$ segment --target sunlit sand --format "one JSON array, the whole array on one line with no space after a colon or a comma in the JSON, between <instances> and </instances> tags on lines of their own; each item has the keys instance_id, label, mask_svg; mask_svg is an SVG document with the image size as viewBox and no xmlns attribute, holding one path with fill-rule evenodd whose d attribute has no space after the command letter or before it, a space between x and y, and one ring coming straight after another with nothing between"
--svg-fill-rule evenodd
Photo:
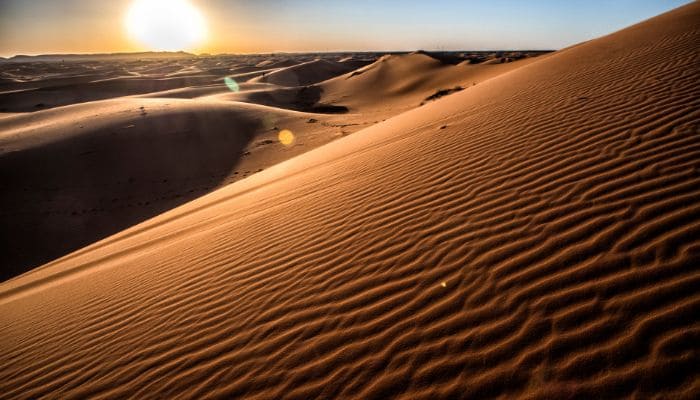
<instances>
[{"instance_id":1,"label":"sunlit sand","mask_svg":"<svg viewBox=\"0 0 700 400\"><path fill-rule=\"evenodd\" d=\"M134 1L124 19L131 38L154 50L136 53L21 56L0 62L0 274L0 399L164 398L319 399L433 399L698 398L700 394L700 268L700 3L695 2L611 34L557 51L474 51L350 52L196 55L192 52L213 34L212 12L201 1Z\"/></svg>"}]
</instances>

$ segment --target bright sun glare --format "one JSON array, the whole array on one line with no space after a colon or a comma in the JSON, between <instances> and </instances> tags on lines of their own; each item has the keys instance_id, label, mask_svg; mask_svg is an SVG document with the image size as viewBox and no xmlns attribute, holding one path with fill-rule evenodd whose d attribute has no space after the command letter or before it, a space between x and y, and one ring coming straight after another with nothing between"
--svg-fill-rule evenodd
<instances>
[{"instance_id":1,"label":"bright sun glare","mask_svg":"<svg viewBox=\"0 0 700 400\"><path fill-rule=\"evenodd\" d=\"M153 50L167 51L190 50L202 43L206 36L206 23L202 14L189 0L134 0L127 13L125 21L128 33L134 39Z\"/></svg>"}]
</instances>

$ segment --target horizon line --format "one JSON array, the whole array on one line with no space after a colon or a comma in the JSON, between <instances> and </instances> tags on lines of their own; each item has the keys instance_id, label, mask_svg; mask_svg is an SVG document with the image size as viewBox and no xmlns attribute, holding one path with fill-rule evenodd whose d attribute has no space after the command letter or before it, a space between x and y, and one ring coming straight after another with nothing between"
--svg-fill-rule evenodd
<instances>
[{"instance_id":1,"label":"horizon line","mask_svg":"<svg viewBox=\"0 0 700 400\"><path fill-rule=\"evenodd\" d=\"M164 51L153 50L137 51L97 52L43 53L19 53L12 55L0 55L0 58L7 60L20 57L45 57L68 56L115 56L122 55L155 54L171 55L184 54L199 57L232 56L275 55L332 54L343 54L347 53L370 54L375 54L379 53L390 54L424 52L438 53L483 52L552 52L559 51L562 49L540 48L500 48L478 49L431 49L419 48L421 49L403 50L331 50L309 51L287 51L224 53L192 52L184 50Z\"/></svg>"}]
</instances>

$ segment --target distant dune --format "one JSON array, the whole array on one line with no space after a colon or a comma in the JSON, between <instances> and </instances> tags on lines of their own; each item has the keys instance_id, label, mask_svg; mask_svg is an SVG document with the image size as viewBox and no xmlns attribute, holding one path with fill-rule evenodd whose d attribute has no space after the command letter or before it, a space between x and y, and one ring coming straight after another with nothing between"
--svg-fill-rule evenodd
<instances>
[{"instance_id":1,"label":"distant dune","mask_svg":"<svg viewBox=\"0 0 700 400\"><path fill-rule=\"evenodd\" d=\"M352 68L342 63L323 60L315 60L304 63L283 68L254 79L252 82L262 82L275 84L280 86L291 87L304 86L320 82L333 77L350 71Z\"/></svg>"},{"instance_id":2,"label":"distant dune","mask_svg":"<svg viewBox=\"0 0 700 400\"><path fill-rule=\"evenodd\" d=\"M433 100L273 166L8 281L0 284L0 390L4 398L193 398L302 399L670 398L697 399L700 395L700 103L700 2L696 2L615 33L539 58L498 65L449 65L422 54L388 57L361 70L321 83L320 97L353 92L351 81L359 84L356 95L409 97L412 104L437 88L411 80L411 72L432 80L432 71L479 66L459 84L479 83ZM233 109L270 110L259 105L228 102L223 92L199 98L200 106L217 109L211 147L225 142L222 128L250 118ZM71 115L62 108L0 119L0 124L16 124L19 118L36 118L22 125L22 136L41 131L48 112L68 124ZM308 126L362 120L351 98L332 103L350 107L347 115L303 114ZM143 156L182 151L189 137L183 134L177 145L157 144ZM3 128L3 158L12 157L12 143L20 132ZM114 112L139 100L115 99ZM437 87L448 90L455 82L451 77ZM164 107L171 98L147 99ZM156 110L166 123L173 115ZM110 120L128 123L127 114Z\"/></svg>"},{"instance_id":3,"label":"distant dune","mask_svg":"<svg viewBox=\"0 0 700 400\"><path fill-rule=\"evenodd\" d=\"M523 66L537 58L532 58L514 63L491 65L451 65L424 53L386 55L372 64L365 60L345 60L339 63L355 66L353 70L337 77L346 68L338 68L336 64L315 61L281 69L248 81L254 83L276 83L271 86L261 86L235 93L226 92L210 95L222 100L247 102L300 111L339 113L353 113L347 118L352 124L359 114L362 121L374 120L379 121L424 104L443 93L463 90L504 73ZM309 84L300 87L300 83Z\"/></svg>"},{"instance_id":4,"label":"distant dune","mask_svg":"<svg viewBox=\"0 0 700 400\"><path fill-rule=\"evenodd\" d=\"M0 110L12 112L28 112L78 103L83 103L111 98L164 91L183 87L187 85L210 84L215 80L215 76L207 75L199 76L169 77L120 77L98 80L77 84L50 86L13 92L0 95Z\"/></svg>"},{"instance_id":5,"label":"distant dune","mask_svg":"<svg viewBox=\"0 0 700 400\"><path fill-rule=\"evenodd\" d=\"M3 60L7 62L14 62L18 63L29 62L62 62L66 61L73 62L96 61L108 61L132 59L166 59L189 58L196 57L196 55L182 51L180 52L144 52L122 53L88 54L55 54L33 55L17 55Z\"/></svg>"},{"instance_id":6,"label":"distant dune","mask_svg":"<svg viewBox=\"0 0 700 400\"><path fill-rule=\"evenodd\" d=\"M418 106L440 90L459 88L459 90L467 89L479 83L520 67L539 58L533 58L515 63L492 65L453 65L432 57L424 53L415 53L404 55L387 55L372 64L333 79L324 82L319 85L323 94L323 101L329 103L343 103L354 111L375 111L397 110L404 111Z\"/></svg>"}]
</instances>

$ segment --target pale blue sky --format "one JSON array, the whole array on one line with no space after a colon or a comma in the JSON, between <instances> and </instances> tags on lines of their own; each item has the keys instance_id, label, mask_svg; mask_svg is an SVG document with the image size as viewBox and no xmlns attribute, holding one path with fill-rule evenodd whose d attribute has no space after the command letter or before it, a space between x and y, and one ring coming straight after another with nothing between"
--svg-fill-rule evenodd
<instances>
[{"instance_id":1,"label":"pale blue sky","mask_svg":"<svg viewBox=\"0 0 700 400\"><path fill-rule=\"evenodd\" d=\"M474 0L354 0L350 1L314 0L191 0L207 17L210 32L209 41L199 50L211 52L331 51L339 50L534 49L557 49L609 33L685 4L689 0L535 0L531 1L499 0L478 1ZM0 0L0 55L29 54L56 52L101 52L138 50L124 35L123 16L131 0Z\"/></svg>"}]
</instances>

